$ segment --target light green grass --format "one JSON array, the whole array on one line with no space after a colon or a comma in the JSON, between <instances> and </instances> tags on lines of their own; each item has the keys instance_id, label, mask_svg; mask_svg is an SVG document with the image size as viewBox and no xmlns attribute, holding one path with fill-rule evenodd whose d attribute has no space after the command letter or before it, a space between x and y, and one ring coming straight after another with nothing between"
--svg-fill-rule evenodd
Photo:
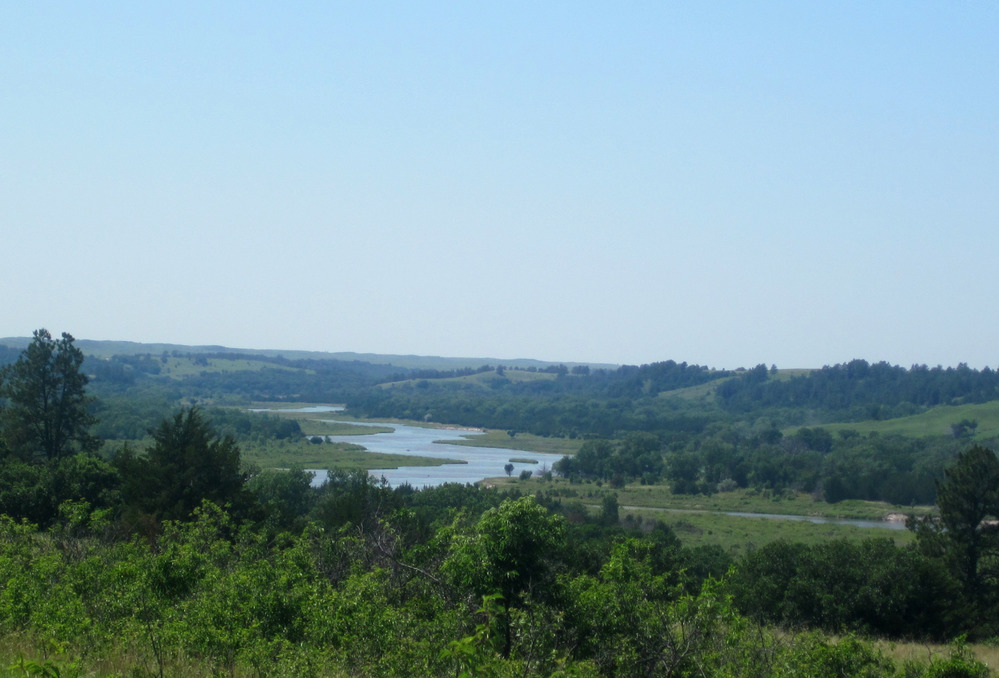
<instances>
[{"instance_id":1,"label":"light green grass","mask_svg":"<svg viewBox=\"0 0 999 678\"><path fill-rule=\"evenodd\" d=\"M662 521L673 530L685 546L719 546L734 557L739 557L751 550L781 539L809 544L821 543L833 539L860 540L870 538L891 538L899 547L914 542L914 534L906 530L892 530L833 524L818 524L805 521L745 517L711 513L669 513L647 509L641 510L621 509L620 518L625 518L630 514L641 518L643 523Z\"/></svg>"},{"instance_id":2,"label":"light green grass","mask_svg":"<svg viewBox=\"0 0 999 678\"><path fill-rule=\"evenodd\" d=\"M700 401L714 395L716 388L721 384L731 379L733 377L724 377L722 378L694 386L660 392L657 397L665 399L674 398L690 401Z\"/></svg>"},{"instance_id":3,"label":"light green grass","mask_svg":"<svg viewBox=\"0 0 999 678\"><path fill-rule=\"evenodd\" d=\"M306 468L327 468L334 467L349 470L389 469L404 466L438 466L445 463L465 463L456 461L423 457L368 452L362 446L345 443L333 443L313 444L306 441L270 441L266 443L248 443L242 446L241 457L244 463L261 468L286 468L297 465Z\"/></svg>"},{"instance_id":4,"label":"light green grass","mask_svg":"<svg viewBox=\"0 0 999 678\"><path fill-rule=\"evenodd\" d=\"M689 547L717 545L736 558L755 548L780 539L806 543L819 543L832 539L890 538L898 545L913 543L914 535L908 531L752 516L730 516L721 511L819 516L833 518L877 520L892 512L890 505L867 502L871 506L853 506L846 510L841 506L812 501L810 497L797 497L776 503L766 498L739 491L708 497L671 496L664 488L628 488L616 490L591 484L571 485L564 480L544 481L536 477L527 481L511 478L490 478L487 484L505 488L516 488L525 493L543 492L565 504L579 502L593 515L599 513L603 497L610 492L617 495L620 517L626 524L649 525L660 522L670 526L684 545Z\"/></svg>"},{"instance_id":5,"label":"light green grass","mask_svg":"<svg viewBox=\"0 0 999 678\"><path fill-rule=\"evenodd\" d=\"M305 436L361 436L393 432L393 428L389 426L364 426L350 423L303 419L298 421Z\"/></svg>"},{"instance_id":6,"label":"light green grass","mask_svg":"<svg viewBox=\"0 0 999 678\"><path fill-rule=\"evenodd\" d=\"M543 437L527 433L518 433L512 438L506 431L492 430L486 430L484 434L468 436L461 440L442 440L437 442L462 446L511 449L521 451L554 454L565 456L574 455L579 449L584 441L580 439L556 438Z\"/></svg>"},{"instance_id":7,"label":"light green grass","mask_svg":"<svg viewBox=\"0 0 999 678\"><path fill-rule=\"evenodd\" d=\"M724 377L699 385L661 392L657 397L664 398L678 398L690 401L701 401L713 396L717 387L721 384L735 377ZM787 381L794 377L806 375L814 370L808 369L779 369L776 375L770 378L776 381Z\"/></svg>"},{"instance_id":8,"label":"light green grass","mask_svg":"<svg viewBox=\"0 0 999 678\"><path fill-rule=\"evenodd\" d=\"M697 401L704 400L710 396L713 396L718 385L726 382L733 377L723 377L720 379L716 379L705 384L699 384L696 386L688 386L685 388L676 388L671 391L664 391L660 392L657 398L679 398L682 400Z\"/></svg>"},{"instance_id":9,"label":"light green grass","mask_svg":"<svg viewBox=\"0 0 999 678\"><path fill-rule=\"evenodd\" d=\"M632 484L617 491L604 487L603 492L617 492L619 504L645 507L679 509L699 511L729 511L796 515L837 519L880 520L889 514L910 513L924 514L930 511L930 507L904 507L886 503L857 500L847 500L833 504L820 501L805 493L787 492L774 494L743 489L709 495L674 495L663 485L647 486Z\"/></svg>"},{"instance_id":10,"label":"light green grass","mask_svg":"<svg viewBox=\"0 0 999 678\"><path fill-rule=\"evenodd\" d=\"M265 414L297 420L305 436L344 435L370 435L378 433L387 433L395 430L390 426L362 426L338 420L358 420L339 412L301 412L296 410L307 407L323 406L326 404L306 403L287 403L257 402L252 405L251 409L259 410L263 409L272 410ZM335 418L339 421L330 421Z\"/></svg>"},{"instance_id":11,"label":"light green grass","mask_svg":"<svg viewBox=\"0 0 999 678\"><path fill-rule=\"evenodd\" d=\"M448 377L437 379L412 379L396 382L385 383L379 386L383 388L391 388L399 386L412 386L422 381L426 381L435 385L450 384L471 385L485 389L490 389L493 382L498 379L516 383L523 382L556 379L556 374L544 372L531 372L522 370L506 369L501 377L495 370L456 377Z\"/></svg>"},{"instance_id":12,"label":"light green grass","mask_svg":"<svg viewBox=\"0 0 999 678\"><path fill-rule=\"evenodd\" d=\"M310 371L294 367L253 360L233 359L207 359L207 365L197 365L194 358L180 357L170 357L162 366L161 375L176 379L197 375L203 373L249 371L259 371L266 368L295 371L306 373Z\"/></svg>"},{"instance_id":13,"label":"light green grass","mask_svg":"<svg viewBox=\"0 0 999 678\"><path fill-rule=\"evenodd\" d=\"M939 406L916 415L879 421L872 420L852 423L825 424L821 427L834 433L841 430L854 430L863 434L874 432L881 434L896 434L915 437L934 436L952 436L951 425L966 419L978 421L975 439L985 439L999 437L999 400L986 403L946 406ZM792 434L797 428L787 431Z\"/></svg>"},{"instance_id":14,"label":"light green grass","mask_svg":"<svg viewBox=\"0 0 999 678\"><path fill-rule=\"evenodd\" d=\"M489 478L489 483L501 487L515 485L524 492L544 491L567 500L577 499L585 504L599 505L605 494L616 494L619 505L658 510L662 509L705 512L737 512L802 516L855 520L881 520L890 514L907 514L926 515L934 509L928 506L901 506L880 502L848 500L833 504L816 500L812 495L797 492L773 493L742 489L710 495L677 495L672 493L666 485L642 485L635 483L616 489L606 484L598 485L592 482L573 484L562 478L545 481L536 477L524 482L514 478Z\"/></svg>"},{"instance_id":15,"label":"light green grass","mask_svg":"<svg viewBox=\"0 0 999 678\"><path fill-rule=\"evenodd\" d=\"M950 655L953 649L954 645L924 642L895 642L884 640L874 640L875 645L887 656L894 660L898 665L902 665L905 661L915 661L927 663L933 658L938 659L944 658ZM999 665L999 646L994 641L987 644L979 643L970 643L965 647L979 660L986 664L994 671Z\"/></svg>"}]
</instances>

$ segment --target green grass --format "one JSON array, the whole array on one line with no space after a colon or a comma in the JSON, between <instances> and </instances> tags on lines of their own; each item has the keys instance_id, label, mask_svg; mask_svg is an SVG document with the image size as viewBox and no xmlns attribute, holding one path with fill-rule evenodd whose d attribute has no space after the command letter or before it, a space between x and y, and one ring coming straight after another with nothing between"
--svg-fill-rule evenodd
<instances>
[{"instance_id":1,"label":"green grass","mask_svg":"<svg viewBox=\"0 0 999 678\"><path fill-rule=\"evenodd\" d=\"M442 440L436 442L465 446L493 448L503 448L529 452L557 454L562 456L573 455L578 451L584 441L579 439L557 438L544 437L526 433L518 433L512 438L507 432L496 430L487 430L484 434L469 436L461 440Z\"/></svg>"},{"instance_id":2,"label":"green grass","mask_svg":"<svg viewBox=\"0 0 999 678\"><path fill-rule=\"evenodd\" d=\"M870 538L890 538L899 546L914 543L914 534L906 530L891 530L834 524L819 524L803 521L745 517L706 513L668 513L646 509L642 510L621 510L620 515L625 520L629 514L642 519L643 523L659 521L667 524L676 534L685 546L719 546L735 558L739 557L751 550L780 539L809 544L817 544L833 539L845 539L860 540Z\"/></svg>"},{"instance_id":3,"label":"green grass","mask_svg":"<svg viewBox=\"0 0 999 678\"><path fill-rule=\"evenodd\" d=\"M717 387L721 384L735 377L724 377L699 385L666 391L659 393L658 398L678 398L690 401L704 401L713 396ZM794 377L806 375L814 370L808 369L779 369L776 375L771 378L777 381L787 381Z\"/></svg>"},{"instance_id":4,"label":"green grass","mask_svg":"<svg viewBox=\"0 0 999 678\"><path fill-rule=\"evenodd\" d=\"M913 535L908 531L833 524L812 523L807 521L758 517L728 516L725 512L810 516L834 519L879 520L892 513L916 513L921 515L931 511L930 507L901 507L879 502L849 501L832 504L814 500L809 494L789 493L776 497L746 489L712 495L672 495L666 486L642 486L637 484L615 489L590 483L571 484L563 479L545 481L536 477L526 481L515 478L490 478L487 484L501 488L516 488L525 493L543 492L558 499L564 504L580 502L592 513L598 512L604 495L614 493L617 497L622 520L629 516L644 523L659 521L669 525L687 546L718 545L736 557L750 549L780 539L816 543L833 538L862 539L872 537L888 537L901 545L913 542Z\"/></svg>"},{"instance_id":5,"label":"green grass","mask_svg":"<svg viewBox=\"0 0 999 678\"><path fill-rule=\"evenodd\" d=\"M266 443L245 443L241 445L243 462L262 468L286 468L297 465L306 468L324 468L335 467L347 470L362 470L397 468L401 466L435 466L447 463L465 463L432 458L367 452L362 446L345 443L333 443L313 444L306 441L270 441Z\"/></svg>"},{"instance_id":6,"label":"green grass","mask_svg":"<svg viewBox=\"0 0 999 678\"><path fill-rule=\"evenodd\" d=\"M364 426L355 424L339 422L333 422L318 420L304 419L298 421L305 436L322 436L326 435L345 436L359 436L393 432L393 428L389 426Z\"/></svg>"},{"instance_id":7,"label":"green grass","mask_svg":"<svg viewBox=\"0 0 999 678\"><path fill-rule=\"evenodd\" d=\"M361 419L342 412L304 412L282 411L317 405L308 403L281 403L257 402L251 406L256 409L275 409L270 414L297 419L305 435L358 435L392 431L392 423L429 428L442 428L441 424L411 420L385 419L373 420ZM582 439L553 438L518 432L512 438L506 431L488 430L481 432L475 430L461 440L441 440L435 442L463 446L512 449L527 452L547 453L565 456L576 454L583 443ZM384 425L376 427L352 425L352 422L376 423ZM553 376L545 373L522 372L527 375L540 375L545 378ZM327 421L332 418L345 422L333 424Z\"/></svg>"},{"instance_id":8,"label":"green grass","mask_svg":"<svg viewBox=\"0 0 999 678\"><path fill-rule=\"evenodd\" d=\"M894 660L898 665L902 665L905 661L914 661L927 663L933 658L943 658L949 656L955 645L924 642L905 642L881 640L874 640L875 645L887 656ZM994 670L999 666L999 646L993 641L986 643L968 643L966 647L978 660L983 662Z\"/></svg>"},{"instance_id":9,"label":"green grass","mask_svg":"<svg viewBox=\"0 0 999 678\"><path fill-rule=\"evenodd\" d=\"M550 380L557 378L555 374L544 372L531 372L523 370L506 369L501 377L494 370L456 377L448 377L437 379L413 379L382 384L381 388L392 388L398 386L412 386L422 381L426 381L435 384L452 384L471 385L485 389L490 389L493 382L498 379L504 379L516 383L529 381Z\"/></svg>"},{"instance_id":10,"label":"green grass","mask_svg":"<svg viewBox=\"0 0 999 678\"><path fill-rule=\"evenodd\" d=\"M666 485L642 485L635 483L616 489L606 484L598 485L592 482L573 484L562 478L546 481L536 478L529 481L500 477L488 479L490 483L501 487L514 482L523 491L546 491L561 497L579 498L585 503L599 504L604 495L616 494L619 505L642 508L710 512L739 512L769 514L781 514L839 519L866 520L880 520L889 514L909 514L924 515L932 511L932 507L924 506L911 507L894 505L883 502L848 500L832 504L817 500L807 493L793 492L774 494L747 489L742 489L710 495L674 495Z\"/></svg>"},{"instance_id":11,"label":"green grass","mask_svg":"<svg viewBox=\"0 0 999 678\"><path fill-rule=\"evenodd\" d=\"M743 489L711 495L674 495L663 485L644 486L632 484L615 491L604 486L602 492L617 492L619 504L643 507L677 509L696 511L719 511L782 514L830 518L835 519L882 520L887 514L910 513L924 514L930 511L930 507L905 507L879 502L848 500L832 504L815 500L810 494L790 492L774 494Z\"/></svg>"},{"instance_id":12,"label":"green grass","mask_svg":"<svg viewBox=\"0 0 999 678\"><path fill-rule=\"evenodd\" d=\"M939 406L916 415L878 421L871 420L852 423L826 424L821 427L834 433L841 430L854 430L862 434L873 432L881 434L896 434L916 437L931 436L952 436L951 425L966 419L978 421L975 439L986 439L999 437L999 400L986 403L975 404ZM792 434L798 427L786 431Z\"/></svg>"},{"instance_id":13,"label":"green grass","mask_svg":"<svg viewBox=\"0 0 999 678\"><path fill-rule=\"evenodd\" d=\"M179 357L170 357L162 367L161 375L176 379L197 375L202 373L248 371L259 371L266 368L307 372L309 371L298 368L254 360L232 359L207 359L207 365L195 365L195 358Z\"/></svg>"},{"instance_id":14,"label":"green grass","mask_svg":"<svg viewBox=\"0 0 999 678\"><path fill-rule=\"evenodd\" d=\"M370 435L378 433L387 433L394 430L390 425L380 426L364 426L341 421L329 421L333 419L356 419L339 412L301 412L296 410L307 407L323 406L325 404L307 403L288 403L256 402L252 404L252 409L260 410L262 409L273 410L265 414L293 419L298 421L304 435L311 436L335 435L339 436L354 435Z\"/></svg>"},{"instance_id":15,"label":"green grass","mask_svg":"<svg viewBox=\"0 0 999 678\"><path fill-rule=\"evenodd\" d=\"M729 380L734 377L724 377L705 383L694 386L660 392L657 397L665 399L674 398L678 398L689 401L702 401L714 395L717 386Z\"/></svg>"}]
</instances>

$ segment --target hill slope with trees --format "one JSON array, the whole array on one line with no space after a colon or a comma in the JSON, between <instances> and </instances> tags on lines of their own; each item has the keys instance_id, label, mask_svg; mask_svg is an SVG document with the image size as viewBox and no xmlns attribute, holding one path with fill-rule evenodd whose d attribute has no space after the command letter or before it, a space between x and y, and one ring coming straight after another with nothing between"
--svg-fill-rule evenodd
<instances>
[{"instance_id":1,"label":"hill slope with trees","mask_svg":"<svg viewBox=\"0 0 999 678\"><path fill-rule=\"evenodd\" d=\"M898 663L865 637L926 642L995 637L998 628L999 461L968 423L945 439L831 434L817 425L785 429L783 422L847 411L878 392L882 379L919 382L921 370L868 369L857 383L797 411L778 395L752 411L725 404L726 394L761 385L780 394L780 374L763 368L728 374L675 362L598 372L555 367L550 378L502 381L510 367L489 367L498 383L462 383L459 375L409 372L392 367L237 357L233 354L85 358L67 333L58 341L43 330L0 373L0 652L24 675L284 675L815 676L985 676L991 673L960 645L924 661ZM803 545L774 541L737 560L717 547L689 547L665 524L624 519L610 494L595 513L563 502L557 492L447 485L418 491L379 483L363 472L332 471L320 487L303 469L253 469L241 463L240 435L303 436L277 419L230 410L212 422L205 406L245 403L256 394L289 401L302 393L341 394L357 414L372 406L430 412L434 406L465 425L494 406L559 434L586 438L578 454L561 462L563 489L590 482L670 484L675 492L713 493L724 483L776 488L808 485L816 495L903 492L929 487L938 511L910 522L917 541L907 548L881 538ZM134 422L153 417L147 446L125 441L97 448L98 415ZM950 399L983 398L990 375L959 369L929 376ZM843 378L839 366L814 378L813 388ZM688 387L700 390L697 399L675 395ZM790 394L805 388L790 378Z\"/></svg>"}]
</instances>

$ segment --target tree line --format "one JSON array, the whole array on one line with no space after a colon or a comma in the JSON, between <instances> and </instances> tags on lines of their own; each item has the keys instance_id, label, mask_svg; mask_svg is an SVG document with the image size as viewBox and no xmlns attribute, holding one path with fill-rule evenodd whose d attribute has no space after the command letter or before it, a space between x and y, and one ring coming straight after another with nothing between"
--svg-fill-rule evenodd
<instances>
[{"instance_id":1,"label":"tree line","mask_svg":"<svg viewBox=\"0 0 999 678\"><path fill-rule=\"evenodd\" d=\"M162 418L143 453L123 444L106 457L97 454L87 380L71 335L57 340L41 329L30 346L0 373L0 633L38 652L24 670L57 672L81 664L132 675L201 674L309 675L804 676L986 676L989 671L960 648L925 662L897 663L879 652L865 636L918 639L989 638L998 632L999 459L985 447L973 446L958 453L937 486L938 515L912 524L917 546L902 549L882 539L806 546L777 542L734 562L716 548L686 549L668 527L621 520L612 496L592 515L542 492L530 495L454 485L427 490L387 486L362 473L333 472L320 488L303 469L250 471L241 464L239 445L198 408L184 407ZM642 473L664 460L655 434L637 433L577 457L578 463ZM822 455L830 440L811 430L799 443ZM781 443L769 429L755 432L761 446Z\"/></svg>"},{"instance_id":2,"label":"tree line","mask_svg":"<svg viewBox=\"0 0 999 678\"><path fill-rule=\"evenodd\" d=\"M722 406L728 410L738 412L771 408L801 408L821 411L845 420L880 419L916 413L924 408L947 404L987 402L999 398L999 373L987 367L981 370L970 369L966 364L945 368L916 365L908 369L882 362L872 364L860 359L846 363L829 366L787 379L771 379L765 366L760 365L744 374L719 384L716 393Z\"/></svg>"}]
</instances>

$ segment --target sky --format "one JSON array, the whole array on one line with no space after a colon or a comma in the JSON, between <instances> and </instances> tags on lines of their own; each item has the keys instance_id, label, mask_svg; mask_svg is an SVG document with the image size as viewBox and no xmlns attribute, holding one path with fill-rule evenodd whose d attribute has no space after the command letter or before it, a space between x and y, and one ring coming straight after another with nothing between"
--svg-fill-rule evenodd
<instances>
[{"instance_id":1,"label":"sky","mask_svg":"<svg viewBox=\"0 0 999 678\"><path fill-rule=\"evenodd\" d=\"M502 3L230 2L13 2L0 4L0 336L27 336L40 327L82 338L254 348L635 364L672 360L717 367L820 367L859 358L902 365L999 367L999 2L506 2Z\"/></svg>"}]
</instances>

